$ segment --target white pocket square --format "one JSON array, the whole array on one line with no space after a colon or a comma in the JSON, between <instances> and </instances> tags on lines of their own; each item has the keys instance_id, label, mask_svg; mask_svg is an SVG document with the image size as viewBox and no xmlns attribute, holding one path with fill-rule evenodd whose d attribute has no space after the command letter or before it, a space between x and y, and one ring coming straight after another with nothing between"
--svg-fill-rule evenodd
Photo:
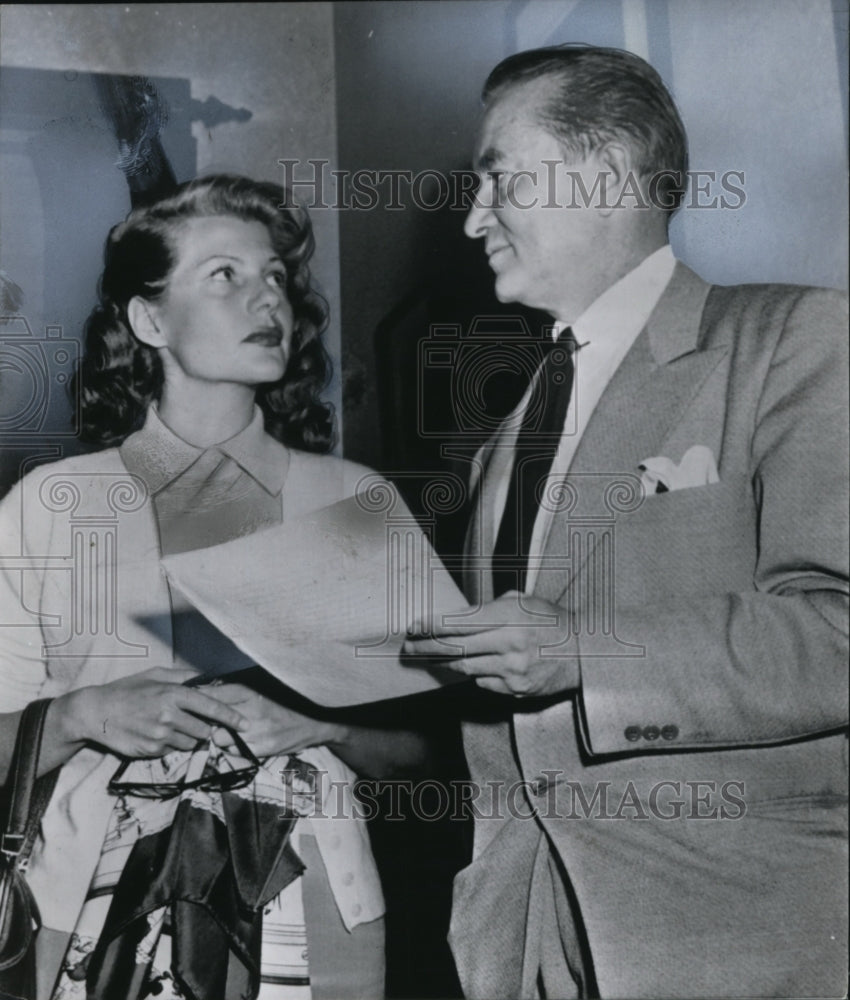
<instances>
[{"instance_id":1,"label":"white pocket square","mask_svg":"<svg viewBox=\"0 0 850 1000\"><path fill-rule=\"evenodd\" d=\"M641 481L647 495L706 485L719 482L719 478L716 462L711 449L703 445L694 445L686 451L679 463L663 456L656 456L645 459L638 465L642 472Z\"/></svg>"}]
</instances>

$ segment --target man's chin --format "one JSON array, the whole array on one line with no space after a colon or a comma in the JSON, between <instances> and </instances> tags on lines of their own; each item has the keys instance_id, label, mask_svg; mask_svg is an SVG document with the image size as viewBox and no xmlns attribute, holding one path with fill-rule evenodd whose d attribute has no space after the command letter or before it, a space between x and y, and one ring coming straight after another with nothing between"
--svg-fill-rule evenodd
<instances>
[{"instance_id":1,"label":"man's chin","mask_svg":"<svg viewBox=\"0 0 850 1000\"><path fill-rule=\"evenodd\" d=\"M495 296L500 303L517 303L529 308L545 311L549 311L548 307L544 304L541 293L542 289L537 289L530 283L519 280L521 276L505 273L496 275L494 289Z\"/></svg>"},{"instance_id":2,"label":"man's chin","mask_svg":"<svg viewBox=\"0 0 850 1000\"><path fill-rule=\"evenodd\" d=\"M496 297L501 303L522 302L521 291L517 286L516 283L511 281L509 276L497 274L495 280L495 286L494 288Z\"/></svg>"},{"instance_id":3,"label":"man's chin","mask_svg":"<svg viewBox=\"0 0 850 1000\"><path fill-rule=\"evenodd\" d=\"M507 286L502 286L497 282L494 290L495 296L500 303L505 304L509 304L513 303L525 306L531 308L539 308L529 296L518 288Z\"/></svg>"}]
</instances>

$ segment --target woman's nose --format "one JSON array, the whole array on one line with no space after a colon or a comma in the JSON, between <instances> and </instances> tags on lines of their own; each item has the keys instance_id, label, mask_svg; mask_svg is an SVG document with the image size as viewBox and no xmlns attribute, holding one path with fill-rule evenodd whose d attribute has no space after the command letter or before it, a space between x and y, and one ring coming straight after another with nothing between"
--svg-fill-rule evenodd
<instances>
[{"instance_id":1,"label":"woman's nose","mask_svg":"<svg viewBox=\"0 0 850 1000\"><path fill-rule=\"evenodd\" d=\"M265 277L258 280L256 289L254 291L251 303L255 308L273 310L279 307L282 302L286 301L286 292L276 283Z\"/></svg>"}]
</instances>

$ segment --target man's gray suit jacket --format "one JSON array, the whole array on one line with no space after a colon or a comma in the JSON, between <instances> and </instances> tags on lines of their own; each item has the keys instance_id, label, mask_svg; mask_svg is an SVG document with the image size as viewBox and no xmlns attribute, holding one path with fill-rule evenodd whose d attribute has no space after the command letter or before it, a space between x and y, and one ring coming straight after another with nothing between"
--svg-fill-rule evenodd
<instances>
[{"instance_id":1,"label":"man's gray suit jacket","mask_svg":"<svg viewBox=\"0 0 850 1000\"><path fill-rule=\"evenodd\" d=\"M679 263L659 304L605 391L586 428L560 492L561 504L549 531L534 593L571 609L575 632L566 650L580 657L581 685L575 695L543 707L516 700L512 719L464 724L464 741L472 779L488 792L476 826L473 862L456 878L451 940L465 992L470 997L516 997L533 993L538 930L528 902L533 865L543 843L559 858L573 886L602 997L833 996L846 989L847 619L847 322L844 296L827 290L777 285L712 287ZM473 477L477 502L467 541L466 592L473 605L492 598L493 495L513 456L514 419L486 447ZM679 460L695 444L712 450L720 481L643 497L638 464L652 455Z\"/></svg>"}]
</instances>

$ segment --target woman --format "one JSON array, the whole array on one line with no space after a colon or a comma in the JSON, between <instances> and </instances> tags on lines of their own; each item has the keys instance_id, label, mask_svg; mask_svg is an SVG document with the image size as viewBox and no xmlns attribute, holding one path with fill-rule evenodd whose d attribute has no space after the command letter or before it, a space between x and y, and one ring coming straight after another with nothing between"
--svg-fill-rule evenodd
<instances>
[{"instance_id":1,"label":"woman","mask_svg":"<svg viewBox=\"0 0 850 1000\"><path fill-rule=\"evenodd\" d=\"M330 409L316 398L328 375L320 334L326 315L310 284L311 227L303 211L281 205L281 189L224 174L192 182L151 206L137 209L108 236L99 305L87 324L85 358L79 373L85 433L107 449L33 470L0 505L0 528L10 547L31 562L0 574L0 688L3 692L0 767L7 766L21 707L36 697L52 697L41 754L41 772L62 767L27 876L40 905L39 994L45 997L242 997L258 988L259 919L245 905L263 905L262 997L381 996L383 981L383 904L365 830L351 808L352 770L376 776L417 761L424 747L415 734L349 725L282 701L275 686L250 673L221 686L193 686L200 677L240 667L239 656L171 591L158 565L161 555L225 541L349 496L365 469L326 455L334 429ZM294 818L319 775L328 777L343 806L321 822Z\"/></svg>"}]
</instances>

